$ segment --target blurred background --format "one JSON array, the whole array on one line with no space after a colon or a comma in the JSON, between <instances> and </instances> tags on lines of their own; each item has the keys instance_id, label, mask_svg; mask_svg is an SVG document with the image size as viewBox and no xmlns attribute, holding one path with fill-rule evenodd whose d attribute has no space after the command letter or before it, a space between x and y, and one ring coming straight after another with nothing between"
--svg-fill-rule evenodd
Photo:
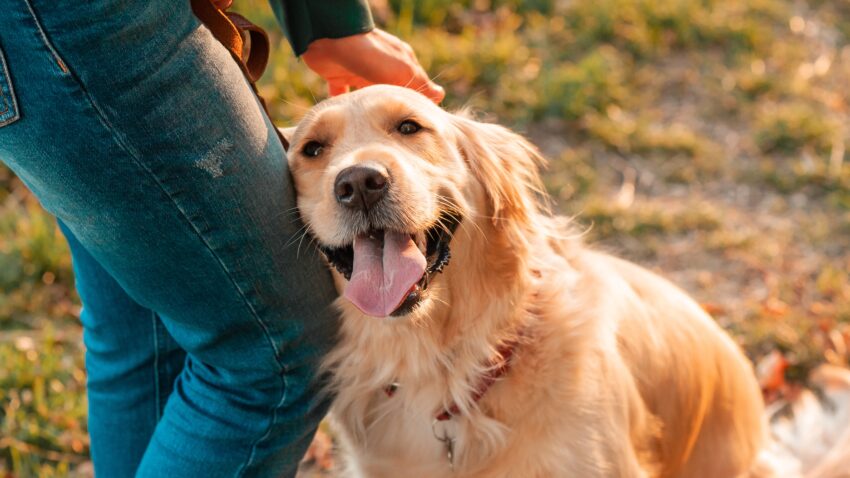
<instances>
[{"instance_id":1,"label":"blurred background","mask_svg":"<svg viewBox=\"0 0 850 478\"><path fill-rule=\"evenodd\" d=\"M824 362L847 364L850 339L850 176L846 149L850 136L847 113L850 92L850 2L843 0L418 0L376 0L371 3L379 25L411 43L427 71L447 89L446 108L474 107L485 120L499 122L527 135L551 159L545 181L560 210L586 228L588 242L662 273L687 290L735 337L761 369L760 376L769 399L793 392L814 365ZM68 251L54 221L8 170L0 166L0 478L89 476L83 348ZM235 0L235 9L268 29L277 48L260 88L278 125L290 125L326 93L323 83L292 55L264 0ZM332 459L326 434L311 457L318 460L305 475L321 474Z\"/></svg>"}]
</instances>

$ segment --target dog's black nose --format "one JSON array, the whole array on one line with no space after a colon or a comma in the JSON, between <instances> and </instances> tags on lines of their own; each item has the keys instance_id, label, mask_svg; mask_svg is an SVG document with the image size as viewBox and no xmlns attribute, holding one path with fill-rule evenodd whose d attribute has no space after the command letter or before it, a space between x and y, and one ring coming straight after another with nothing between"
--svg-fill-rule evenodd
<instances>
[{"instance_id":1,"label":"dog's black nose","mask_svg":"<svg viewBox=\"0 0 850 478\"><path fill-rule=\"evenodd\" d=\"M337 201L341 204L352 209L367 210L380 200L385 194L389 184L389 179L386 173L373 167L363 166L352 166L341 171L335 180L334 191Z\"/></svg>"}]
</instances>

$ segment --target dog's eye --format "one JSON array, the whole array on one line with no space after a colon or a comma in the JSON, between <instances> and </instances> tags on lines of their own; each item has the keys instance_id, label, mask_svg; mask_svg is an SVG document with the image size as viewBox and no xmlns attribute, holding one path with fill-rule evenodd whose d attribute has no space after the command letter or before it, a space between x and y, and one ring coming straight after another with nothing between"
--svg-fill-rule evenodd
<instances>
[{"instance_id":1,"label":"dog's eye","mask_svg":"<svg viewBox=\"0 0 850 478\"><path fill-rule=\"evenodd\" d=\"M320 143L316 141L309 141L302 149L302 153L306 156L311 157L315 157L319 155L322 151L324 146Z\"/></svg>"},{"instance_id":2,"label":"dog's eye","mask_svg":"<svg viewBox=\"0 0 850 478\"><path fill-rule=\"evenodd\" d=\"M422 129L422 126L416 122L412 120L406 120L401 122L397 128L398 132L404 135L409 135L414 134Z\"/></svg>"}]
</instances>

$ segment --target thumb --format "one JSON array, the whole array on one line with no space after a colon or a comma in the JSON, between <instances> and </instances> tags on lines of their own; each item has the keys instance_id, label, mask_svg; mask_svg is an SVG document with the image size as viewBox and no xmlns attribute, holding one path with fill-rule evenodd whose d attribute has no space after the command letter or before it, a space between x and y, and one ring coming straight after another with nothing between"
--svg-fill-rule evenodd
<instances>
[{"instance_id":1,"label":"thumb","mask_svg":"<svg viewBox=\"0 0 850 478\"><path fill-rule=\"evenodd\" d=\"M445 98L446 93L443 87L431 81L428 81L426 88L423 93L433 101L438 104Z\"/></svg>"},{"instance_id":2,"label":"thumb","mask_svg":"<svg viewBox=\"0 0 850 478\"><path fill-rule=\"evenodd\" d=\"M423 72L421 75L409 82L409 87L421 93L430 99L435 103L439 104L445 98L445 90L439 85L430 80Z\"/></svg>"},{"instance_id":3,"label":"thumb","mask_svg":"<svg viewBox=\"0 0 850 478\"><path fill-rule=\"evenodd\" d=\"M337 96L349 92L349 85L345 82L340 81L336 80L329 80L328 83L328 90L329 96Z\"/></svg>"}]
</instances>

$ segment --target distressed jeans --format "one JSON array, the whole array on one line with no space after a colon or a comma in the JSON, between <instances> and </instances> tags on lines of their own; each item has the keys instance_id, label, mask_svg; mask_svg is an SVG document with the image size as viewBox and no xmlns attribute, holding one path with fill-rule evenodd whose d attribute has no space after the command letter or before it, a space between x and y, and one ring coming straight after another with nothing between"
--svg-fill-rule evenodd
<instances>
[{"instance_id":1,"label":"distressed jeans","mask_svg":"<svg viewBox=\"0 0 850 478\"><path fill-rule=\"evenodd\" d=\"M0 0L0 157L58 219L71 247L77 287L84 306L82 317L88 376L89 427L95 472L99 478L147 477L292 476L327 406L328 397L318 393L317 364L334 339L337 328L332 280L315 252L297 247L300 226L283 148L236 64L190 12L188 0Z\"/></svg>"}]
</instances>

